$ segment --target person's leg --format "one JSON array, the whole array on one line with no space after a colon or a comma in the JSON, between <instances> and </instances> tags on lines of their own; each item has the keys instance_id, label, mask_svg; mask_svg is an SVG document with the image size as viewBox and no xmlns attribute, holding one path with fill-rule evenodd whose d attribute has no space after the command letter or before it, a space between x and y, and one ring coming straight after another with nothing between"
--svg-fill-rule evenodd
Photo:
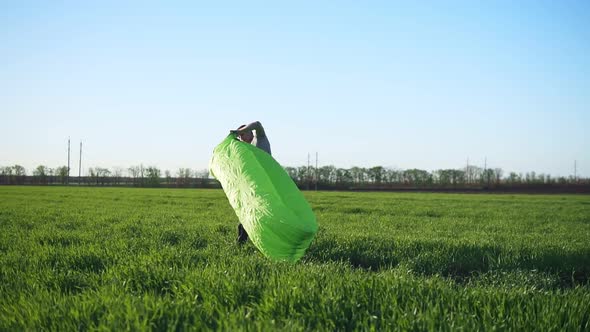
<instances>
[{"instance_id":1,"label":"person's leg","mask_svg":"<svg viewBox=\"0 0 590 332\"><path fill-rule=\"evenodd\" d=\"M248 235L244 228L243 228L242 224L239 224L238 227L238 235L237 242L241 244L245 243L248 239Z\"/></svg>"}]
</instances>

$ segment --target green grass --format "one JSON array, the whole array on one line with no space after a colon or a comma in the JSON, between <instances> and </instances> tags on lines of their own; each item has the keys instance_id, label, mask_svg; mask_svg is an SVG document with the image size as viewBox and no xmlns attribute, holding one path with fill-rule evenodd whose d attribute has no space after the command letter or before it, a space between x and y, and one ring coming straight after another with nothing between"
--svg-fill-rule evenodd
<instances>
[{"instance_id":1,"label":"green grass","mask_svg":"<svg viewBox=\"0 0 590 332\"><path fill-rule=\"evenodd\" d=\"M239 248L235 243L238 221L221 190L185 190L47 187L0 187L0 330L237 330L458 330L573 331L590 330L590 196L548 195L466 195L462 194L305 192L321 224L319 232L304 258L296 264L274 263L263 257L251 243Z\"/></svg>"}]
</instances>

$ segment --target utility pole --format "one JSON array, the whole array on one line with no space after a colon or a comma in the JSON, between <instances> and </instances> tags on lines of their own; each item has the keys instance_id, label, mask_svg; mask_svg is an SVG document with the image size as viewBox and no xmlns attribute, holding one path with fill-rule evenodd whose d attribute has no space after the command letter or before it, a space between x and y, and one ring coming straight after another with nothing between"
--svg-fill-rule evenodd
<instances>
[{"instance_id":1,"label":"utility pole","mask_svg":"<svg viewBox=\"0 0 590 332\"><path fill-rule=\"evenodd\" d=\"M467 185L468 184L470 183L469 170L469 158L468 156L467 161L465 173Z\"/></svg>"},{"instance_id":2,"label":"utility pole","mask_svg":"<svg viewBox=\"0 0 590 332\"><path fill-rule=\"evenodd\" d=\"M484 174L486 177L487 181L487 185L489 188L489 178L487 170L487 157L485 157L484 160Z\"/></svg>"},{"instance_id":3,"label":"utility pole","mask_svg":"<svg viewBox=\"0 0 590 332\"><path fill-rule=\"evenodd\" d=\"M309 190L310 184L310 153L308 153L308 157L307 170L307 174L306 174L307 179L306 183L307 181L307 190Z\"/></svg>"},{"instance_id":4,"label":"utility pole","mask_svg":"<svg viewBox=\"0 0 590 332\"><path fill-rule=\"evenodd\" d=\"M70 170L70 137L68 137L68 159L67 178L66 183L69 184Z\"/></svg>"},{"instance_id":5,"label":"utility pole","mask_svg":"<svg viewBox=\"0 0 590 332\"><path fill-rule=\"evenodd\" d=\"M316 162L315 179L315 189L317 192L318 186L318 152L316 152Z\"/></svg>"},{"instance_id":6,"label":"utility pole","mask_svg":"<svg viewBox=\"0 0 590 332\"><path fill-rule=\"evenodd\" d=\"M575 160L574 163L574 180L577 184L577 160Z\"/></svg>"},{"instance_id":7,"label":"utility pole","mask_svg":"<svg viewBox=\"0 0 590 332\"><path fill-rule=\"evenodd\" d=\"M82 141L80 141L80 149L79 166L79 177L78 182L80 185L81 172L82 156Z\"/></svg>"}]
</instances>

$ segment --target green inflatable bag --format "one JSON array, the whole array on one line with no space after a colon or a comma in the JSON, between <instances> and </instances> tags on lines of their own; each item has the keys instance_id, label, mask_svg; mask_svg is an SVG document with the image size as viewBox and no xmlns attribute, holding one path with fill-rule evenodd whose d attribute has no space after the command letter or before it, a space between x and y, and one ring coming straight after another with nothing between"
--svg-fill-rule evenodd
<instances>
[{"instance_id":1,"label":"green inflatable bag","mask_svg":"<svg viewBox=\"0 0 590 332\"><path fill-rule=\"evenodd\" d=\"M273 260L295 262L302 257L316 234L318 226L315 215L301 192L287 173L271 155L251 144L238 140L234 134L230 134L214 150L209 167L211 175L219 181L230 203L252 242L265 256Z\"/></svg>"}]
</instances>

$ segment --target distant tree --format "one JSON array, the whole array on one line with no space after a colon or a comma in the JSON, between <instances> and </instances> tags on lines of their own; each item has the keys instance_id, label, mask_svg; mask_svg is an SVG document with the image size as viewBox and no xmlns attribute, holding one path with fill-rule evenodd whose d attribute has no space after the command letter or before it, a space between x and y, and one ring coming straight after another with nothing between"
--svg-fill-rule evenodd
<instances>
[{"instance_id":1,"label":"distant tree","mask_svg":"<svg viewBox=\"0 0 590 332\"><path fill-rule=\"evenodd\" d=\"M36 178L36 182L42 184L46 184L47 182L47 166L42 165L38 165L33 172L34 179L35 178Z\"/></svg>"},{"instance_id":2,"label":"distant tree","mask_svg":"<svg viewBox=\"0 0 590 332\"><path fill-rule=\"evenodd\" d=\"M380 184L385 176L384 174L384 170L382 166L375 166L368 169L367 172L369 179L372 183L379 184Z\"/></svg>"},{"instance_id":3,"label":"distant tree","mask_svg":"<svg viewBox=\"0 0 590 332\"><path fill-rule=\"evenodd\" d=\"M95 167L94 169L97 176L103 178L101 177L106 177L110 175L111 173L111 171L109 169L100 167Z\"/></svg>"},{"instance_id":4,"label":"distant tree","mask_svg":"<svg viewBox=\"0 0 590 332\"><path fill-rule=\"evenodd\" d=\"M578 183L578 177L573 175L571 175L567 177L567 183L570 184L574 184Z\"/></svg>"},{"instance_id":5,"label":"distant tree","mask_svg":"<svg viewBox=\"0 0 590 332\"><path fill-rule=\"evenodd\" d=\"M353 183L357 184L361 184L364 182L365 178L365 170L362 168L355 166L351 168L350 167L349 171L352 177Z\"/></svg>"},{"instance_id":6,"label":"distant tree","mask_svg":"<svg viewBox=\"0 0 590 332\"><path fill-rule=\"evenodd\" d=\"M47 176L47 166L42 165L38 165L33 172L33 176L38 177L43 177Z\"/></svg>"},{"instance_id":7,"label":"distant tree","mask_svg":"<svg viewBox=\"0 0 590 332\"><path fill-rule=\"evenodd\" d=\"M288 175L295 181L297 181L297 168L293 167L286 166L284 168Z\"/></svg>"},{"instance_id":8,"label":"distant tree","mask_svg":"<svg viewBox=\"0 0 590 332\"><path fill-rule=\"evenodd\" d=\"M195 173L195 177L202 179L208 179L209 177L209 170L207 169L203 169L199 170L195 170L194 175Z\"/></svg>"},{"instance_id":9,"label":"distant tree","mask_svg":"<svg viewBox=\"0 0 590 332\"><path fill-rule=\"evenodd\" d=\"M156 187L160 186L160 178L161 172L158 168L154 166L150 166L145 169L145 172L147 180L148 185L152 187Z\"/></svg>"},{"instance_id":10,"label":"distant tree","mask_svg":"<svg viewBox=\"0 0 590 332\"><path fill-rule=\"evenodd\" d=\"M165 172L166 184L169 185L171 181L171 174L169 170L165 170Z\"/></svg>"},{"instance_id":11,"label":"distant tree","mask_svg":"<svg viewBox=\"0 0 590 332\"><path fill-rule=\"evenodd\" d=\"M337 168L334 170L335 184L337 185L344 184L345 182L344 174L346 171L346 170L341 168Z\"/></svg>"},{"instance_id":12,"label":"distant tree","mask_svg":"<svg viewBox=\"0 0 590 332\"><path fill-rule=\"evenodd\" d=\"M124 168L116 166L117 167L113 167L111 173L113 177L122 177L124 172Z\"/></svg>"},{"instance_id":13,"label":"distant tree","mask_svg":"<svg viewBox=\"0 0 590 332\"><path fill-rule=\"evenodd\" d=\"M317 175L316 169L315 167L310 165L308 175L308 181L310 185L314 183Z\"/></svg>"},{"instance_id":14,"label":"distant tree","mask_svg":"<svg viewBox=\"0 0 590 332\"><path fill-rule=\"evenodd\" d=\"M465 168L465 181L468 185L469 184L477 183L478 180L480 180L482 175L483 169L479 167L472 165L470 165Z\"/></svg>"},{"instance_id":15,"label":"distant tree","mask_svg":"<svg viewBox=\"0 0 590 332\"><path fill-rule=\"evenodd\" d=\"M353 181L353 177L351 171L347 169L340 169L341 177L341 182L344 184L352 184L354 180Z\"/></svg>"},{"instance_id":16,"label":"distant tree","mask_svg":"<svg viewBox=\"0 0 590 332\"><path fill-rule=\"evenodd\" d=\"M334 184L336 181L336 168L332 165L326 165L328 166L323 166L318 169L318 181L319 183L328 184Z\"/></svg>"},{"instance_id":17,"label":"distant tree","mask_svg":"<svg viewBox=\"0 0 590 332\"><path fill-rule=\"evenodd\" d=\"M129 173L133 179L138 178L140 174L140 170L139 166L132 166L128 168Z\"/></svg>"},{"instance_id":18,"label":"distant tree","mask_svg":"<svg viewBox=\"0 0 590 332\"><path fill-rule=\"evenodd\" d=\"M359 170L359 183L364 184L368 182L370 180L369 176L369 172L368 168L362 167L360 167Z\"/></svg>"},{"instance_id":19,"label":"distant tree","mask_svg":"<svg viewBox=\"0 0 590 332\"><path fill-rule=\"evenodd\" d=\"M422 186L433 183L433 178L431 174L427 171L418 169L410 169L404 171L404 177L408 183L412 185Z\"/></svg>"},{"instance_id":20,"label":"distant tree","mask_svg":"<svg viewBox=\"0 0 590 332\"><path fill-rule=\"evenodd\" d=\"M451 170L451 181L453 185L461 185L465 184L466 179L465 177L465 173L463 170L457 169L453 169L455 170Z\"/></svg>"},{"instance_id":21,"label":"distant tree","mask_svg":"<svg viewBox=\"0 0 590 332\"><path fill-rule=\"evenodd\" d=\"M183 178L187 179L192 177L192 173L191 169L187 168L179 168L177 175L179 178Z\"/></svg>"},{"instance_id":22,"label":"distant tree","mask_svg":"<svg viewBox=\"0 0 590 332\"><path fill-rule=\"evenodd\" d=\"M123 176L124 170L124 168L116 166L112 168L112 172L111 173L113 182L116 184L118 184L123 181L121 181Z\"/></svg>"},{"instance_id":23,"label":"distant tree","mask_svg":"<svg viewBox=\"0 0 590 332\"><path fill-rule=\"evenodd\" d=\"M450 185L453 183L452 178L452 170L450 169L441 169L437 170L432 173L435 184L436 183L443 187L446 186Z\"/></svg>"},{"instance_id":24,"label":"distant tree","mask_svg":"<svg viewBox=\"0 0 590 332\"><path fill-rule=\"evenodd\" d=\"M500 168L495 168L494 171L495 181L496 185L498 185L502 182L501 181L503 174L503 170Z\"/></svg>"},{"instance_id":25,"label":"distant tree","mask_svg":"<svg viewBox=\"0 0 590 332\"><path fill-rule=\"evenodd\" d=\"M175 177L180 178L181 178L185 176L185 168L179 168L176 175L178 175Z\"/></svg>"},{"instance_id":26,"label":"distant tree","mask_svg":"<svg viewBox=\"0 0 590 332\"><path fill-rule=\"evenodd\" d=\"M13 174L16 176L25 176L26 174L26 170L23 166L19 165L14 165L13 167L12 165Z\"/></svg>"},{"instance_id":27,"label":"distant tree","mask_svg":"<svg viewBox=\"0 0 590 332\"><path fill-rule=\"evenodd\" d=\"M3 183L12 184L24 184L24 177L26 176L26 172L25 168L19 165L16 165L12 166L0 167L0 175L7 177L2 181L6 181Z\"/></svg>"},{"instance_id":28,"label":"distant tree","mask_svg":"<svg viewBox=\"0 0 590 332\"><path fill-rule=\"evenodd\" d=\"M132 175L134 184L136 186L143 186L144 184L144 177L145 169L142 163L141 165L132 166L128 168L129 173Z\"/></svg>"},{"instance_id":29,"label":"distant tree","mask_svg":"<svg viewBox=\"0 0 590 332\"><path fill-rule=\"evenodd\" d=\"M518 174L514 172L510 172L508 178L507 177L508 182L512 185L516 184L520 182L520 178Z\"/></svg>"},{"instance_id":30,"label":"distant tree","mask_svg":"<svg viewBox=\"0 0 590 332\"><path fill-rule=\"evenodd\" d=\"M299 166L297 169L297 182L301 185L307 185L309 180L308 175L308 170L307 166Z\"/></svg>"},{"instance_id":31,"label":"distant tree","mask_svg":"<svg viewBox=\"0 0 590 332\"><path fill-rule=\"evenodd\" d=\"M548 174L531 172L523 173L510 172L504 178L504 171L500 168L488 168L484 169L477 166L471 165L462 169L441 169L431 172L418 169L408 169L404 170L375 166L368 168L355 166L349 169L337 168L331 164L317 168L310 165L297 167L284 166L284 171L300 186L312 188L316 181L322 185L335 185L341 188L352 185L359 186L405 184L416 186L425 187L434 185L455 187L463 185L477 184L490 187L506 184L514 185L523 184L546 185L569 185L577 183L586 185L590 185L590 179L586 178L562 177L554 178ZM159 186L162 180L162 172L155 166L145 167L141 164L128 168L128 173L134 180L134 184L138 183L137 179L141 179L140 185ZM33 171L32 183L47 183L55 180L55 175L61 183L67 183L68 175L68 170L65 165L54 169L39 164ZM206 185L210 174L207 169L193 170L186 168L180 168L177 173L176 186ZM120 184L126 170L120 167L115 167L111 170L99 167L89 168L90 177L98 184L105 184L108 176L113 175L112 183ZM0 167L1 184L14 184L25 183L26 170L20 165ZM170 170L165 170L166 184L171 184L172 178ZM198 177L196 182L192 177Z\"/></svg>"},{"instance_id":32,"label":"distant tree","mask_svg":"<svg viewBox=\"0 0 590 332\"><path fill-rule=\"evenodd\" d=\"M93 168L89 168L88 172L96 185L102 184L103 186L105 183L106 177L108 177L111 173L110 169L99 167L95 167Z\"/></svg>"},{"instance_id":33,"label":"distant tree","mask_svg":"<svg viewBox=\"0 0 590 332\"><path fill-rule=\"evenodd\" d=\"M55 171L55 173L59 178L60 183L64 184L67 183L68 171L68 167L66 166L59 166Z\"/></svg>"},{"instance_id":34,"label":"distant tree","mask_svg":"<svg viewBox=\"0 0 590 332\"><path fill-rule=\"evenodd\" d=\"M397 183L401 183L403 181L402 178L402 173L404 172L398 169L391 168L387 168L386 171L386 181L391 184Z\"/></svg>"},{"instance_id":35,"label":"distant tree","mask_svg":"<svg viewBox=\"0 0 590 332\"><path fill-rule=\"evenodd\" d=\"M546 183L550 184L554 182L554 178L553 180L550 174L549 174L547 175L546 176Z\"/></svg>"},{"instance_id":36,"label":"distant tree","mask_svg":"<svg viewBox=\"0 0 590 332\"><path fill-rule=\"evenodd\" d=\"M10 176L13 175L13 171L12 167L7 166L3 166L1 167L0 168L0 175L6 176Z\"/></svg>"},{"instance_id":37,"label":"distant tree","mask_svg":"<svg viewBox=\"0 0 590 332\"><path fill-rule=\"evenodd\" d=\"M192 175L192 171L188 168L180 168L177 172L177 186L184 187L188 186L190 184L190 180Z\"/></svg>"},{"instance_id":38,"label":"distant tree","mask_svg":"<svg viewBox=\"0 0 590 332\"><path fill-rule=\"evenodd\" d=\"M313 182L316 183L328 184L329 183L330 175L330 171L328 167L329 166L324 166L320 167L314 168L313 178Z\"/></svg>"},{"instance_id":39,"label":"distant tree","mask_svg":"<svg viewBox=\"0 0 590 332\"><path fill-rule=\"evenodd\" d=\"M493 181L495 178L494 170L489 168L487 169L485 169L481 174L480 181L482 185L486 186L490 186Z\"/></svg>"}]
</instances>

